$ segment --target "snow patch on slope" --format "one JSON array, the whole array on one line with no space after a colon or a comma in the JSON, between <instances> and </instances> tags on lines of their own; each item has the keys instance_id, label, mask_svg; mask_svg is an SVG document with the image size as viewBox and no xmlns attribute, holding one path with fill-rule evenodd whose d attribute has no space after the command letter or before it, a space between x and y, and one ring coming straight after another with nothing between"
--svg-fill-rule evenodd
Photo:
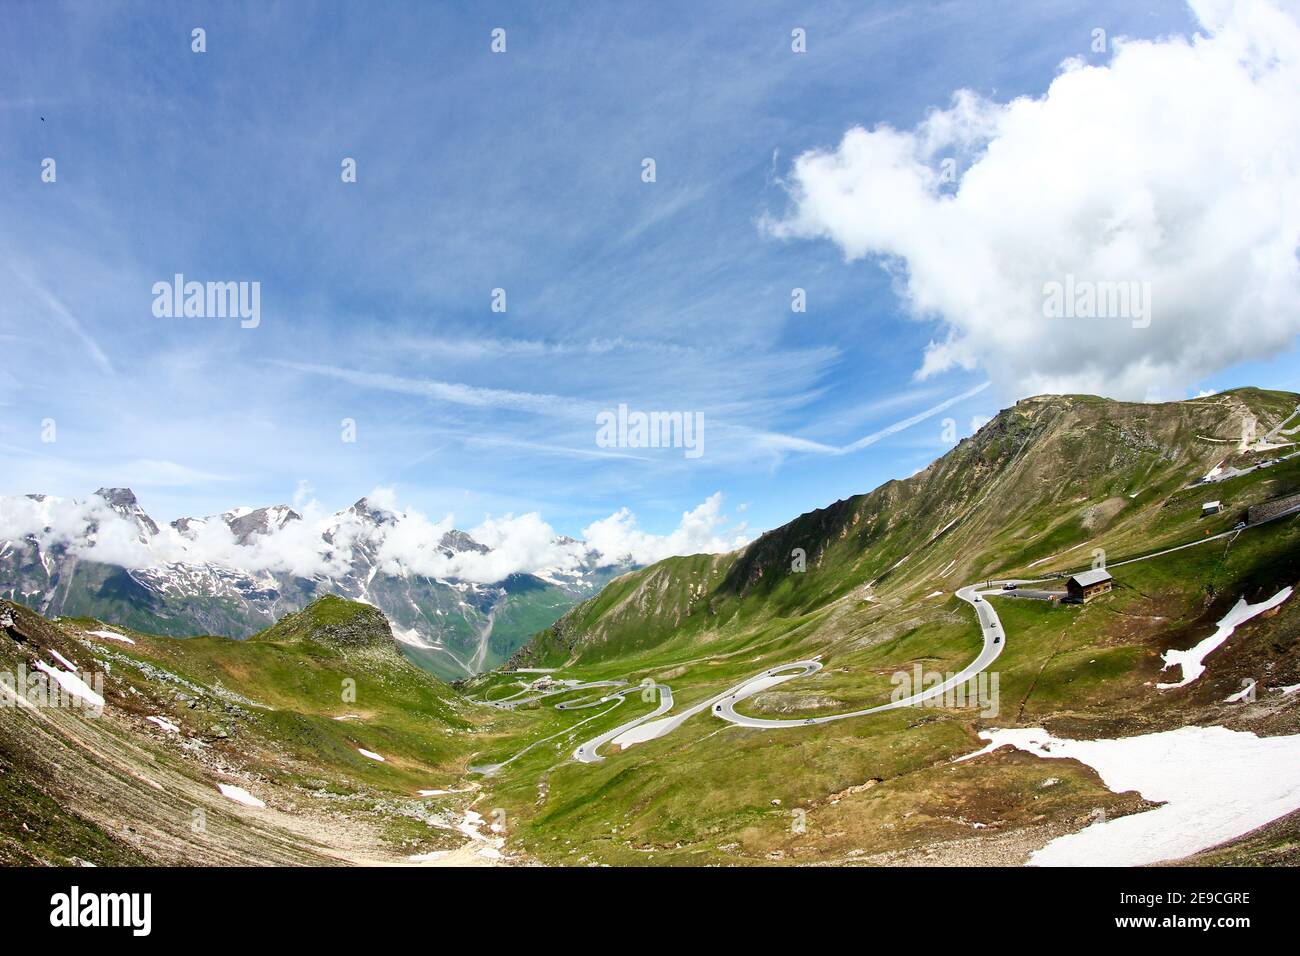
<instances>
[{"instance_id":1,"label":"snow patch on slope","mask_svg":"<svg viewBox=\"0 0 1300 956\"><path fill-rule=\"evenodd\" d=\"M1084 741L1056 738L1041 728L997 730L979 733L988 746L959 760L973 759L1006 745L1048 759L1076 759L1096 770L1108 788L1117 793L1136 789L1146 800L1165 804L1155 809L1095 823L1076 833L1057 838L1030 856L1031 866L1138 866L1178 859L1242 835L1300 808L1300 735L1264 738L1220 727L1188 726L1172 731L1120 739Z\"/></svg>"},{"instance_id":2,"label":"snow patch on slope","mask_svg":"<svg viewBox=\"0 0 1300 956\"><path fill-rule=\"evenodd\" d=\"M217 784L222 795L235 802L254 808L265 808L265 803L252 795L248 791L241 787L225 784Z\"/></svg>"},{"instance_id":3,"label":"snow patch on slope","mask_svg":"<svg viewBox=\"0 0 1300 956\"><path fill-rule=\"evenodd\" d=\"M133 639L112 631L101 630L86 632L93 636L116 641L128 644L133 644L137 643Z\"/></svg>"},{"instance_id":4,"label":"snow patch on slope","mask_svg":"<svg viewBox=\"0 0 1300 956\"><path fill-rule=\"evenodd\" d=\"M73 672L61 670L37 659L34 664L37 668L51 677L69 694L83 700L94 708L102 708L105 702L103 697L92 689L83 679Z\"/></svg>"},{"instance_id":5,"label":"snow patch on slope","mask_svg":"<svg viewBox=\"0 0 1300 956\"><path fill-rule=\"evenodd\" d=\"M1249 604L1243 597L1218 623L1214 633L1186 651L1172 649L1164 652L1163 657L1165 662L1162 671L1174 666L1181 666L1182 679L1176 683L1158 683L1156 688L1164 690L1185 686L1200 677L1205 671L1204 661L1207 656L1229 639L1239 625L1281 604L1292 595L1292 587L1286 587L1267 600L1256 604Z\"/></svg>"}]
</instances>

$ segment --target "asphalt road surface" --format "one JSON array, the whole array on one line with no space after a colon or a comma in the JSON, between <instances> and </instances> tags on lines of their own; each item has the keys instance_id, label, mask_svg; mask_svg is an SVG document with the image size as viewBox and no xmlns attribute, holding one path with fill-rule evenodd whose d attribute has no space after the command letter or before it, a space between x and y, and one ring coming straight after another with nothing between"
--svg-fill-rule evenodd
<instances>
[{"instance_id":1,"label":"asphalt road surface","mask_svg":"<svg viewBox=\"0 0 1300 956\"><path fill-rule=\"evenodd\" d=\"M736 713L733 707L736 703L786 681L817 672L823 665L816 659L801 660L770 668L670 718L659 719L672 708L672 689L660 683L660 703L656 710L619 726L579 746L572 755L580 762L591 763L604 759L597 751L606 744L616 740L623 745L646 741L666 734L697 713L710 709L714 716L740 726L758 728L784 728L831 722L919 704L942 694L984 671L1000 655L1005 640L1003 628L996 612L980 594L1003 594L1001 587L1008 580L996 580L983 590L978 583L957 590L956 595L973 607L980 625L983 644L979 655L962 671L939 684L897 701L875 707L839 714L808 718L780 719L753 718ZM631 685L609 696L621 696L640 687ZM1026 580L1014 579L1016 584L1035 583L1042 579Z\"/></svg>"},{"instance_id":2,"label":"asphalt road surface","mask_svg":"<svg viewBox=\"0 0 1300 956\"><path fill-rule=\"evenodd\" d=\"M996 660L1005 646L1007 636L995 609L984 596L998 596L1048 599L1058 593L1022 586L1043 583L1051 578L1029 579L999 579L968 585L955 591L957 597L972 606L981 630L982 646L978 655L961 671L937 685L890 703L838 714L801 718L757 718L736 713L735 704L781 683L817 672L823 665L815 658L779 665L744 680L726 690L671 717L664 717L673 707L673 693L668 685L656 684L660 702L655 710L618 726L578 746L572 755L578 762L593 763L603 759L598 750L612 741L625 745L646 741L669 733L689 718L708 709L717 718L738 726L762 729L777 729L828 723L922 704L945 693L983 672ZM579 709L613 701L616 707L630 693L644 691L644 685L629 685L623 681L599 681L587 683L572 683L531 697L487 703L508 709L547 697L589 688L614 687L618 690L595 699L585 698L556 705L558 709ZM1146 560L1242 533L1245 529L1235 529L1145 555L1110 564L1111 568ZM1004 592L1002 585L1015 582L1018 588ZM1271 521L1289 516L1292 512L1267 519Z\"/></svg>"},{"instance_id":3,"label":"asphalt road surface","mask_svg":"<svg viewBox=\"0 0 1300 956\"><path fill-rule=\"evenodd\" d=\"M598 754L599 748L623 733L647 721L660 716L670 710L673 705L672 688L664 684L655 684L659 697L659 705L654 711L613 729L579 746L572 754L578 762L590 763L605 759ZM632 692L642 690L641 686L634 686L618 692L617 697Z\"/></svg>"},{"instance_id":4,"label":"asphalt road surface","mask_svg":"<svg viewBox=\"0 0 1300 956\"><path fill-rule=\"evenodd\" d=\"M899 700L869 708L832 715L804 718L757 718L738 714L734 709L735 704L766 689L770 684L765 682L766 677L784 668L777 668L743 684L734 692L714 706L712 715L737 725L754 728L783 728L827 723L921 704L930 699L942 696L946 691L963 683L986 669L1000 654L1005 644L1004 631L995 609L980 594L1002 594L1001 587L1006 581L994 581L994 588L978 590L979 585L969 585L956 591L958 597L973 607L980 625L983 645L978 656L961 671L939 684ZM797 662L788 668L814 662Z\"/></svg>"}]
</instances>

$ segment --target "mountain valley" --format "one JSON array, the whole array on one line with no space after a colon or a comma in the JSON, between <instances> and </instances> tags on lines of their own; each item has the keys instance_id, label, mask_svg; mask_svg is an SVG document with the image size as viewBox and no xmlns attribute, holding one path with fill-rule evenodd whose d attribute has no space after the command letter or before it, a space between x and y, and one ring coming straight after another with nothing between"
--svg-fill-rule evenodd
<instances>
[{"instance_id":1,"label":"mountain valley","mask_svg":"<svg viewBox=\"0 0 1300 956\"><path fill-rule=\"evenodd\" d=\"M1141 405L1073 395L1021 400L919 473L799 517L733 553L683 556L615 574L487 671L449 684L412 664L401 621L359 576L337 593L264 600L279 619L240 637L169 637L146 597L181 588L177 580L91 577L119 615L82 613L59 556L46 555L64 602L42 610L0 601L0 668L75 687L68 675L100 675L103 714L11 703L0 709L0 857L10 862L540 863L566 865L1014 865L1071 861L1081 840L1097 855L1149 847L1128 863L1300 863L1300 806L1286 774L1300 740L1300 524L1300 461L1293 444L1300 394L1240 389L1183 402ZM1071 598L1066 581L1091 568L1105 570L1113 587L1085 601ZM978 658L979 698L934 696L944 677L964 687ZM234 517L248 535L287 515L267 512ZM496 613L528 627L528 614L508 603ZM113 500L149 527L124 494ZM207 830L190 830L197 809Z\"/></svg>"}]
</instances>

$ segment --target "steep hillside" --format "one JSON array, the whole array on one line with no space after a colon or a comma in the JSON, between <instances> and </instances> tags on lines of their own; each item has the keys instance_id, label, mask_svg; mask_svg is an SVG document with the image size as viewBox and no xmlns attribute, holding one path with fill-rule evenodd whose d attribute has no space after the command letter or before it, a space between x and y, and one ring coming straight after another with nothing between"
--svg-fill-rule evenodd
<instances>
[{"instance_id":1,"label":"steep hillside","mask_svg":"<svg viewBox=\"0 0 1300 956\"><path fill-rule=\"evenodd\" d=\"M1046 396L1019 401L921 472L796 518L733 554L670 559L618 578L598 596L577 606L513 657L509 667L602 661L665 644L705 644L734 635L815 622L845 608L844 602L887 605L994 574L1058 572L1089 566L1098 547L1114 560L1212 528L1223 530L1245 516L1248 505L1300 488L1300 460L1294 459L1231 479L1231 470L1271 460L1279 453L1261 439L1242 450L1243 423L1254 421L1257 440L1296 411L1300 395L1242 388L1199 400L1158 404L1123 403L1086 396ZM1224 512L1208 521L1199 518L1202 499L1225 498ZM1224 479L1203 488L1192 484L1220 465ZM802 551L805 571L795 567Z\"/></svg>"},{"instance_id":2,"label":"steep hillside","mask_svg":"<svg viewBox=\"0 0 1300 956\"><path fill-rule=\"evenodd\" d=\"M430 850L481 863L479 849L492 849L492 835L467 826L466 810L477 788L457 786L471 753L518 719L474 707L443 683L402 658L384 616L372 607L327 596L245 642L211 636L177 640L84 619L49 621L20 605L0 600L0 863L179 864L397 862Z\"/></svg>"},{"instance_id":3,"label":"steep hillside","mask_svg":"<svg viewBox=\"0 0 1300 956\"><path fill-rule=\"evenodd\" d=\"M1138 406L1073 395L1022 401L918 474L795 519L734 554L671 559L622 576L542 633L503 671L468 682L469 691L534 721L531 732L501 742L476 759L483 781L514 821L511 844L544 861L585 864L1024 864L1036 853L1099 822L1152 812L1160 804L1130 785L1111 788L1088 763L1006 748L967 762L992 732L1049 733L1061 739L1150 748L1134 768L1168 760L1166 781L1184 781L1199 825L1177 829L1176 846L1280 784L1254 750L1269 746L1300 754L1300 512L1300 457L1292 444L1300 395L1242 389L1188 402ZM842 719L958 673L989 646L972 604L955 589L991 577L1025 581L1017 590L987 589L980 600L1000 615L996 661L958 695ZM1300 813L1263 814L1268 823L1227 826L1222 844L1186 850L1207 862L1295 861ZM1104 550L1114 589L1085 604L1064 602L1064 574L1091 566ZM1219 643L1220 623L1250 604L1259 610ZM796 661L800 672L778 685L768 675ZM1199 742L1185 753L1164 742L1164 733ZM1184 684L1179 655L1204 661ZM1254 418L1255 438L1242 445L1242 428ZM806 551L806 570L795 570L794 549ZM1274 794L1280 807L1296 802L1290 792Z\"/></svg>"}]
</instances>

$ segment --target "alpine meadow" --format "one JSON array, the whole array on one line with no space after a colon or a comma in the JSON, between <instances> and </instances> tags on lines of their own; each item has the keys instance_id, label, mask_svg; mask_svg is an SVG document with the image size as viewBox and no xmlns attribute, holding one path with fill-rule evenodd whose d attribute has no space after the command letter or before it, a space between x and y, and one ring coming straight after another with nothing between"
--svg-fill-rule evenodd
<instances>
[{"instance_id":1,"label":"alpine meadow","mask_svg":"<svg viewBox=\"0 0 1300 956\"><path fill-rule=\"evenodd\" d=\"M466 915L529 917L581 899L601 929L625 928L632 904L653 900L735 946L733 926L708 908L745 893L808 900L819 932L858 908L889 941L929 939L953 925L903 915L974 903L970 934L1057 932L1092 941L1183 928L1240 946L1254 929L1288 930L1288 868L1300 866L1300 46L1298 0L998 1L629 3L9 0L0 38L0 544L0 877L18 933L188 943L207 924L229 937L372 946L376 929L463 899Z\"/></svg>"}]
</instances>

